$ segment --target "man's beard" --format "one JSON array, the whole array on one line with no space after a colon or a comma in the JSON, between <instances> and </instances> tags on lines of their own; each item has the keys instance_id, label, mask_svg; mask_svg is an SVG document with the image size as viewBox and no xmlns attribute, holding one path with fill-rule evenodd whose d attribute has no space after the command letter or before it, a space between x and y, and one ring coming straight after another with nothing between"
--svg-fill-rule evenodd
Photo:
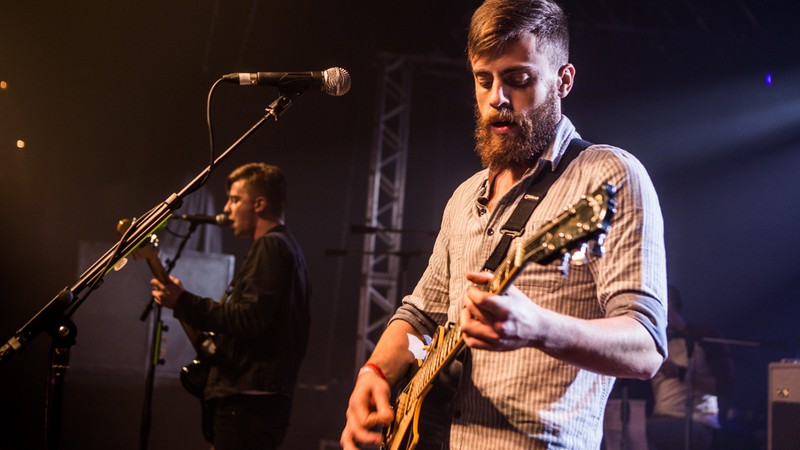
<instances>
[{"instance_id":1,"label":"man's beard","mask_svg":"<svg viewBox=\"0 0 800 450\"><path fill-rule=\"evenodd\" d=\"M476 117L476 150L482 161L483 167L495 170L531 168L542 155L555 135L555 129L561 117L556 108L556 95L555 90L551 90L546 101L540 107L525 114L518 113L505 109L501 109L486 117L481 117L477 107L475 111ZM499 121L512 122L516 127L511 133L503 134L497 134L492 131L491 124Z\"/></svg>"}]
</instances>

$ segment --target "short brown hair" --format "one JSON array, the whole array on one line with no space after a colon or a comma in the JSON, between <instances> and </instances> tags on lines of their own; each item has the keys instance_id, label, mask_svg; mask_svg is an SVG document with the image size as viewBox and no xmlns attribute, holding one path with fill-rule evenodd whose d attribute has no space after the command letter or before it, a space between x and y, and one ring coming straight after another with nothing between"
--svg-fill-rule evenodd
<instances>
[{"instance_id":1,"label":"short brown hair","mask_svg":"<svg viewBox=\"0 0 800 450\"><path fill-rule=\"evenodd\" d=\"M470 61L475 58L499 53L508 42L519 38L525 33L531 33L538 38L537 45L540 51L545 52L551 64L557 68L567 63L569 55L569 33L566 15L558 4L551 0L486 0L473 14L469 29L467 50Z\"/></svg>"},{"instance_id":2,"label":"short brown hair","mask_svg":"<svg viewBox=\"0 0 800 450\"><path fill-rule=\"evenodd\" d=\"M233 183L240 180L244 180L247 188L252 195L265 197L270 207L271 213L277 216L282 217L284 213L286 200L286 180L280 168L276 166L258 162L253 162L241 166L231 172L226 181L226 192L229 192Z\"/></svg>"}]
</instances>

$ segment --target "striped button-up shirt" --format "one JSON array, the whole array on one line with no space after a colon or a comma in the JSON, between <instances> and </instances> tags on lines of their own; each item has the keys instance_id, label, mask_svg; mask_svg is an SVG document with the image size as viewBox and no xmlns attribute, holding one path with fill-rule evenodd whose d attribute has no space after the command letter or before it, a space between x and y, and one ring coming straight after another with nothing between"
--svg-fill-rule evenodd
<instances>
[{"instance_id":1,"label":"striped button-up shirt","mask_svg":"<svg viewBox=\"0 0 800 450\"><path fill-rule=\"evenodd\" d=\"M532 215L518 241L530 238L547 222L603 183L611 183L616 189L617 212L613 215L602 258L590 255L586 265L570 268L568 278L562 276L560 259L546 265L529 264L513 284L541 307L586 320L625 315L636 319L650 332L661 354L666 355L666 266L662 218L658 199L650 178L639 161L621 149L606 145L593 145L581 153L553 184ZM454 413L449 448L476 450L531 448L599 449L601 441L604 408L615 378L582 369L552 357L535 348L523 348L508 352L471 350L454 403ZM469 284L465 272L480 270L501 238L500 230L515 208L537 168L533 168L498 203L493 211L487 210L488 170L480 171L461 184L447 203L429 264L412 295L406 296L393 319L407 320L421 335L432 335L437 324L457 322L464 294ZM571 139L580 137L567 117L562 117L555 138L543 157L556 168Z\"/></svg>"}]
</instances>

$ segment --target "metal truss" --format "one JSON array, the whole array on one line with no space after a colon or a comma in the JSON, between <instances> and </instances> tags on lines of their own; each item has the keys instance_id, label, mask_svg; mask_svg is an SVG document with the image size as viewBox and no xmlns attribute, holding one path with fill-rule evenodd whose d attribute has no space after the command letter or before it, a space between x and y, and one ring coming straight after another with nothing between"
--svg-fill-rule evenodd
<instances>
[{"instance_id":1,"label":"metal truss","mask_svg":"<svg viewBox=\"0 0 800 450\"><path fill-rule=\"evenodd\" d=\"M381 72L377 93L377 106L370 167L365 225L376 232L369 232L364 234L358 323L355 362L356 370L363 365L397 305L400 265L401 236L405 187L408 147L411 95L414 65L411 57L380 55Z\"/></svg>"}]
</instances>

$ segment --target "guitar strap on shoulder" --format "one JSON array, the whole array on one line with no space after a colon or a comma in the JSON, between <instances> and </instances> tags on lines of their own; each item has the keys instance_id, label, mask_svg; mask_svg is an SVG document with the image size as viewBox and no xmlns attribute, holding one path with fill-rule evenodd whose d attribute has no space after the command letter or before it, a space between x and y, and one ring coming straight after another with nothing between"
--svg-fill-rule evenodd
<instances>
[{"instance_id":1,"label":"guitar strap on shoulder","mask_svg":"<svg viewBox=\"0 0 800 450\"><path fill-rule=\"evenodd\" d=\"M550 170L551 161L543 161L544 166L535 180L530 183L518 205L501 229L502 237L482 269L494 272L507 255L512 240L516 237L522 235L524 227L533 212L554 182L569 165L583 150L593 144L579 138L574 138L570 142L556 170Z\"/></svg>"}]
</instances>

